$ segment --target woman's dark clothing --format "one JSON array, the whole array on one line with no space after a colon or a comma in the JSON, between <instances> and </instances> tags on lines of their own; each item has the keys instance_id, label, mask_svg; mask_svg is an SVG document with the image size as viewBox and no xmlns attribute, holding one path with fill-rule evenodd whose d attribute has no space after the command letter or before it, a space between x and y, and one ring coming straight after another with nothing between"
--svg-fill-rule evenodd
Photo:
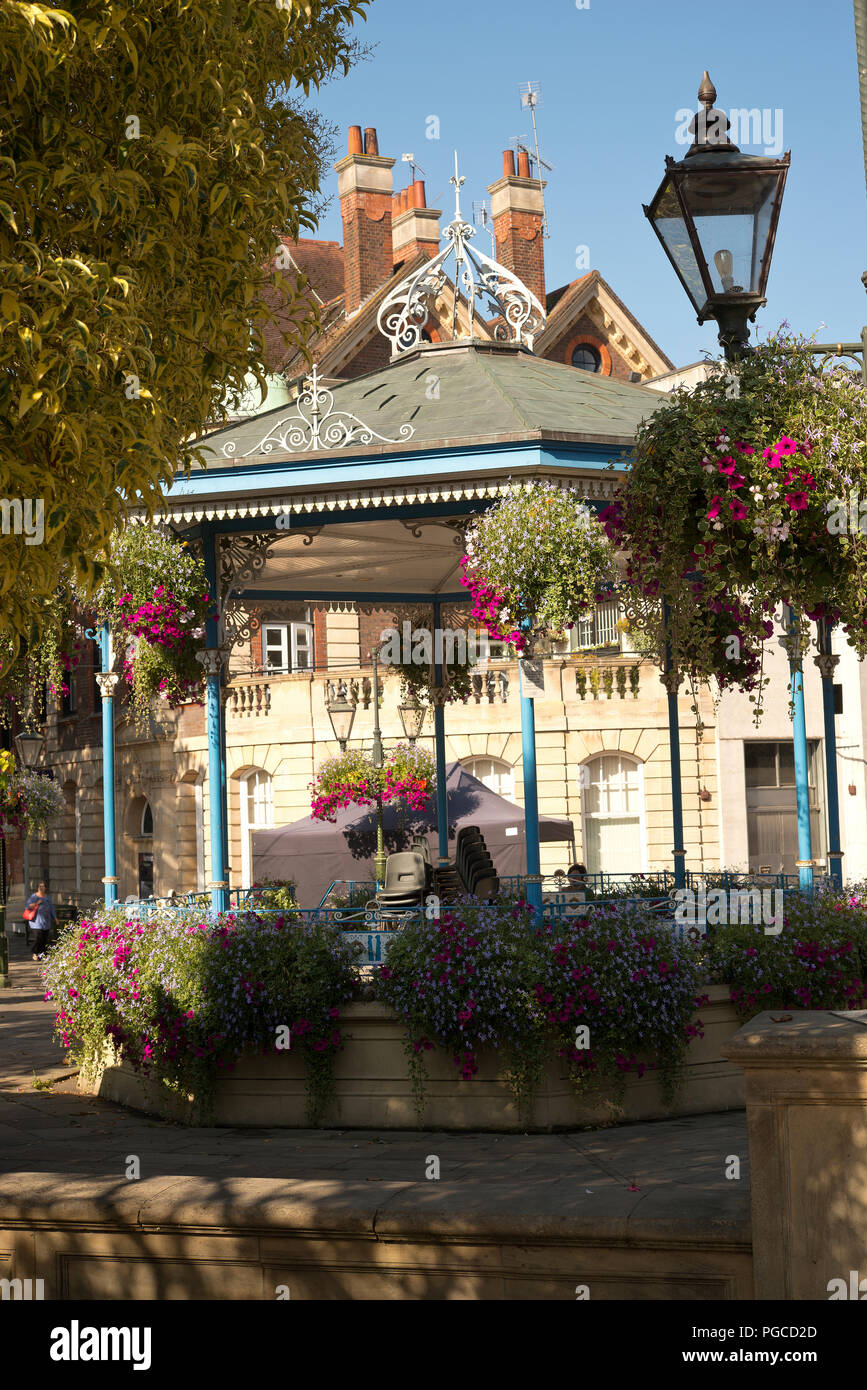
<instances>
[{"instance_id":1,"label":"woman's dark clothing","mask_svg":"<svg viewBox=\"0 0 867 1390\"><path fill-rule=\"evenodd\" d=\"M52 921L57 919L49 894L40 897L39 893L33 893L27 901L27 907L37 906L36 915L32 922L34 933L33 954L42 955L47 947L49 941Z\"/></svg>"}]
</instances>

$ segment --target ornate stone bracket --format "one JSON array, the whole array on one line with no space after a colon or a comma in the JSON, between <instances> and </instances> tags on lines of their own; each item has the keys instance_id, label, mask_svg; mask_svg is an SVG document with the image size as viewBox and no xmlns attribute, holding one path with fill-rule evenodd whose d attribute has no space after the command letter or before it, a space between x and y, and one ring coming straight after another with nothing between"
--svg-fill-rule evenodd
<instances>
[{"instance_id":1,"label":"ornate stone bracket","mask_svg":"<svg viewBox=\"0 0 867 1390\"><path fill-rule=\"evenodd\" d=\"M669 695L677 695L681 684L681 677L679 673L674 671L660 672L660 680Z\"/></svg>"}]
</instances>

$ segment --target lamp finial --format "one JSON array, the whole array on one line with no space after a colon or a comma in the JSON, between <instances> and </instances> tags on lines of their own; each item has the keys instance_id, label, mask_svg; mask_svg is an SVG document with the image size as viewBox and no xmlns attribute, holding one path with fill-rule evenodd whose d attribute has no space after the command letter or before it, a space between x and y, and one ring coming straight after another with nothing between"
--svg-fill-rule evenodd
<instances>
[{"instance_id":1,"label":"lamp finial","mask_svg":"<svg viewBox=\"0 0 867 1390\"><path fill-rule=\"evenodd\" d=\"M698 92L698 100L709 110L713 105L717 98L717 92L707 70L704 70L702 80Z\"/></svg>"}]
</instances>

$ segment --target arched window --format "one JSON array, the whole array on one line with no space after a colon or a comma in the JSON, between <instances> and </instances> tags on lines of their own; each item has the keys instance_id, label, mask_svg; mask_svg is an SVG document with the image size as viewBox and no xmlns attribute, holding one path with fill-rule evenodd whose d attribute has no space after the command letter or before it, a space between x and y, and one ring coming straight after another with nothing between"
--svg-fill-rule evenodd
<instances>
[{"instance_id":1,"label":"arched window","mask_svg":"<svg viewBox=\"0 0 867 1390\"><path fill-rule=\"evenodd\" d=\"M514 769L503 760L487 757L477 757L464 760L461 765L474 777L495 793L510 800L514 799Z\"/></svg>"},{"instance_id":2,"label":"arched window","mask_svg":"<svg viewBox=\"0 0 867 1390\"><path fill-rule=\"evenodd\" d=\"M144 837L151 837L154 833L154 827L153 814L149 802L145 801L141 818L141 835Z\"/></svg>"},{"instance_id":3,"label":"arched window","mask_svg":"<svg viewBox=\"0 0 867 1390\"><path fill-rule=\"evenodd\" d=\"M585 371L596 373L600 372L601 362L601 355L595 347L587 343L579 343L572 352L571 361L572 366Z\"/></svg>"},{"instance_id":4,"label":"arched window","mask_svg":"<svg viewBox=\"0 0 867 1390\"><path fill-rule=\"evenodd\" d=\"M241 838L242 860L242 887L250 887L253 881L252 872L252 836L254 830L268 828L273 825L273 796L272 779L268 773L258 768L243 776L241 783Z\"/></svg>"},{"instance_id":5,"label":"arched window","mask_svg":"<svg viewBox=\"0 0 867 1390\"><path fill-rule=\"evenodd\" d=\"M588 871L621 874L644 872L646 858L645 849L643 775L642 766L637 760L619 753L605 753L594 757L582 766L583 854Z\"/></svg>"}]
</instances>

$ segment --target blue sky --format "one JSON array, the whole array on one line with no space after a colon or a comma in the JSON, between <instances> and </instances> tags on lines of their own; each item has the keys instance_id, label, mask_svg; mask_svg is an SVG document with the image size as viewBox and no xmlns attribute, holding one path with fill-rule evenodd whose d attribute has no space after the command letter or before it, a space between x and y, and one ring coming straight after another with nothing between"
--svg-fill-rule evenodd
<instances>
[{"instance_id":1,"label":"blue sky","mask_svg":"<svg viewBox=\"0 0 867 1390\"><path fill-rule=\"evenodd\" d=\"M786 318L796 330L827 340L856 340L867 317L867 299L859 277L867 267L864 167L851 0L732 0L707 6L684 0L589 0L589 8L578 9L574 0L425 0L374 0L359 35L376 50L348 76L321 89L315 104L339 127L341 155L350 123L377 127L380 153L397 157L395 187L409 180L399 155L411 150L425 172L429 205L444 208L443 226L454 205L449 181L455 147L465 176L464 212L501 173L503 151L512 137L531 134L528 116L520 107L519 84L531 80L541 85L542 102L537 113L542 154L555 168L548 178L547 201L551 235L545 246L548 289L576 278L576 246L589 246L590 260L672 359L682 365L717 350L715 325L700 326L642 211L661 180L666 152L681 159L686 149L675 140L677 110L697 106L696 94L703 68L709 68L722 109L759 107L782 112L783 149L793 153L765 307L756 324L767 331ZM325 190L335 195L316 235L343 240L334 174ZM428 116L439 116L440 140L425 138ZM488 234L479 232L481 249L490 252ZM760 153L759 147L741 142L744 153Z\"/></svg>"}]
</instances>

